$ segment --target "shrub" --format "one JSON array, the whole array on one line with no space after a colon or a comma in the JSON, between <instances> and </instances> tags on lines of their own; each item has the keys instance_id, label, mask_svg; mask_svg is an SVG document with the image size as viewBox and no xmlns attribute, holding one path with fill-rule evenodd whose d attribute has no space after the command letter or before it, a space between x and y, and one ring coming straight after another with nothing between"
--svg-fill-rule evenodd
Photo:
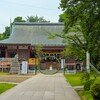
<instances>
[{"instance_id":1,"label":"shrub","mask_svg":"<svg viewBox=\"0 0 100 100\"><path fill-rule=\"evenodd\" d=\"M98 62L97 67L97 68L100 72L100 62Z\"/></svg>"},{"instance_id":2,"label":"shrub","mask_svg":"<svg viewBox=\"0 0 100 100\"><path fill-rule=\"evenodd\" d=\"M100 100L100 83L95 83L93 84L92 84L90 88L90 92L92 96L94 99L95 100Z\"/></svg>"},{"instance_id":3,"label":"shrub","mask_svg":"<svg viewBox=\"0 0 100 100\"><path fill-rule=\"evenodd\" d=\"M93 79L86 81L84 84L84 90L86 91L90 90L90 86L94 83L94 79Z\"/></svg>"},{"instance_id":4,"label":"shrub","mask_svg":"<svg viewBox=\"0 0 100 100\"><path fill-rule=\"evenodd\" d=\"M83 72L81 76L81 82L89 80L90 77L89 76L88 72Z\"/></svg>"}]
</instances>

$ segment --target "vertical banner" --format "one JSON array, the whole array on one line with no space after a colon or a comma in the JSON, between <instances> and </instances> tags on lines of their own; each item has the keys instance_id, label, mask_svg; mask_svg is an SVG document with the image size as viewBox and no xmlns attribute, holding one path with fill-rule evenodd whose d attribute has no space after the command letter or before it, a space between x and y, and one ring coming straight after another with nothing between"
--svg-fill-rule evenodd
<instances>
[{"instance_id":1,"label":"vertical banner","mask_svg":"<svg viewBox=\"0 0 100 100\"><path fill-rule=\"evenodd\" d=\"M87 50L86 55L86 64L87 72L90 73L90 54Z\"/></svg>"},{"instance_id":2,"label":"vertical banner","mask_svg":"<svg viewBox=\"0 0 100 100\"><path fill-rule=\"evenodd\" d=\"M65 59L61 59L61 69L63 69L65 65Z\"/></svg>"},{"instance_id":3,"label":"vertical banner","mask_svg":"<svg viewBox=\"0 0 100 100\"><path fill-rule=\"evenodd\" d=\"M28 65L27 61L22 61L22 74L27 74L27 69Z\"/></svg>"}]
</instances>

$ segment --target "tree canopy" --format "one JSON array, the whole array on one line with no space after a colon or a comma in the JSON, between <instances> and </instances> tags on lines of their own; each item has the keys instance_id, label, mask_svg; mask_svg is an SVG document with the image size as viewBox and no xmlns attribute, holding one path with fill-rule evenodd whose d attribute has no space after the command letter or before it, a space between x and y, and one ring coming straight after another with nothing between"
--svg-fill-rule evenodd
<instances>
[{"instance_id":1,"label":"tree canopy","mask_svg":"<svg viewBox=\"0 0 100 100\"><path fill-rule=\"evenodd\" d=\"M51 22L46 20L45 21L44 17L38 17L37 15L35 16L27 16L26 19L27 22Z\"/></svg>"},{"instance_id":2,"label":"tree canopy","mask_svg":"<svg viewBox=\"0 0 100 100\"><path fill-rule=\"evenodd\" d=\"M9 37L10 33L10 27L8 26L5 27L5 32L3 34L4 39Z\"/></svg>"},{"instance_id":3,"label":"tree canopy","mask_svg":"<svg viewBox=\"0 0 100 100\"><path fill-rule=\"evenodd\" d=\"M16 22L25 22L27 21L23 20L23 18L19 16L15 18L13 22L13 23Z\"/></svg>"},{"instance_id":4,"label":"tree canopy","mask_svg":"<svg viewBox=\"0 0 100 100\"><path fill-rule=\"evenodd\" d=\"M91 53L91 57L96 61L97 60L99 60L100 56L100 49L99 51L100 43L100 0L61 0L60 3L60 7L63 11L63 14L60 15L61 19L63 19L65 28L64 29L64 33L61 34L61 38L62 37L66 39L68 39L72 42L78 47L81 49L85 49L83 50L88 51ZM66 38L66 34L69 34L70 32L74 32L77 33L72 36L67 36ZM82 35L83 38L80 38L79 35Z\"/></svg>"}]
</instances>

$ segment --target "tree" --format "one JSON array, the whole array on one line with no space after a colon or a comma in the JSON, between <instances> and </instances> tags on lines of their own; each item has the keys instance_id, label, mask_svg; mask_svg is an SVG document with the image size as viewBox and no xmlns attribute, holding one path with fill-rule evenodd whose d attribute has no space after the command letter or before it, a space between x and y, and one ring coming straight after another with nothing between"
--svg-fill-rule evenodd
<instances>
[{"instance_id":1,"label":"tree","mask_svg":"<svg viewBox=\"0 0 100 100\"><path fill-rule=\"evenodd\" d=\"M13 22L13 23L16 22L25 22L27 21L23 20L23 18L19 16L15 18Z\"/></svg>"},{"instance_id":2,"label":"tree","mask_svg":"<svg viewBox=\"0 0 100 100\"><path fill-rule=\"evenodd\" d=\"M5 27L5 32L3 33L3 37L4 39L9 37L10 35L10 27L8 26Z\"/></svg>"},{"instance_id":3,"label":"tree","mask_svg":"<svg viewBox=\"0 0 100 100\"><path fill-rule=\"evenodd\" d=\"M3 40L4 36L1 32L0 35L0 40Z\"/></svg>"},{"instance_id":4,"label":"tree","mask_svg":"<svg viewBox=\"0 0 100 100\"><path fill-rule=\"evenodd\" d=\"M83 62L85 59L85 51L81 49L73 44L69 44L63 52L63 53L66 57L67 58L72 58L81 59Z\"/></svg>"},{"instance_id":5,"label":"tree","mask_svg":"<svg viewBox=\"0 0 100 100\"><path fill-rule=\"evenodd\" d=\"M64 22L63 15L62 13L60 16L59 14L59 18L58 22Z\"/></svg>"},{"instance_id":6,"label":"tree","mask_svg":"<svg viewBox=\"0 0 100 100\"><path fill-rule=\"evenodd\" d=\"M63 11L63 14L61 16L64 21L64 27L65 25L64 32L59 36L65 39L69 39L71 43L73 43L78 47L81 49L82 49L89 52L90 54L91 52L91 57L93 61L94 63L95 61L95 66L100 60L100 52L99 54L95 51L99 51L100 43L100 17L99 19L100 13L100 0L61 0L60 7ZM71 35L73 36L67 35L69 34L71 33L69 32L76 32L76 34ZM82 38L78 36L81 35L82 37Z\"/></svg>"},{"instance_id":7,"label":"tree","mask_svg":"<svg viewBox=\"0 0 100 100\"><path fill-rule=\"evenodd\" d=\"M35 74L37 74L37 69L40 69L40 64L42 53L42 48L43 46L39 44L39 46L38 44L35 48L36 53L35 58L36 59L35 62L36 60L35 65L36 63L35 70Z\"/></svg>"},{"instance_id":8,"label":"tree","mask_svg":"<svg viewBox=\"0 0 100 100\"><path fill-rule=\"evenodd\" d=\"M27 22L50 22L46 20L45 21L44 17L38 17L37 15L35 16L27 16L26 18Z\"/></svg>"}]
</instances>

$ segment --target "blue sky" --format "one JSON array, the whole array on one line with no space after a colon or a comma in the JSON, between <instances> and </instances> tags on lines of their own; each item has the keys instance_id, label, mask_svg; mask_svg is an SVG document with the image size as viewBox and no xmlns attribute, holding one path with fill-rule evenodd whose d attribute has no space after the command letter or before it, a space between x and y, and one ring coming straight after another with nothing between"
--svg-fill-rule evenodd
<instances>
[{"instance_id":1,"label":"blue sky","mask_svg":"<svg viewBox=\"0 0 100 100\"><path fill-rule=\"evenodd\" d=\"M14 18L18 16L22 16L25 20L25 17L30 16L34 16L36 15L40 17L44 17L46 19L51 21L52 22L58 22L59 16L62 12L60 9L58 9L60 1L61 0L0 0L0 32L3 32L5 27L5 26L9 26L10 22L10 18L13 21Z\"/></svg>"}]
</instances>

